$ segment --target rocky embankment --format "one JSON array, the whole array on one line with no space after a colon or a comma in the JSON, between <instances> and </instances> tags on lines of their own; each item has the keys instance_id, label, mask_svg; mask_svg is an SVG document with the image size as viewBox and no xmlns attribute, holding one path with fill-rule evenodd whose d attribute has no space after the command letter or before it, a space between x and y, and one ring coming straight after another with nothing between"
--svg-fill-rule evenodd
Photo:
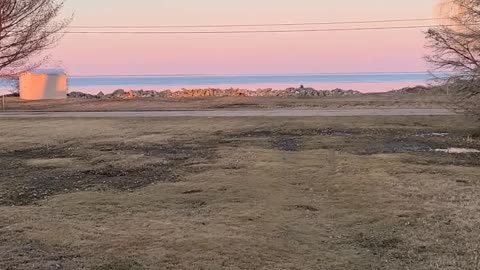
<instances>
[{"instance_id":1,"label":"rocky embankment","mask_svg":"<svg viewBox=\"0 0 480 270\"><path fill-rule=\"evenodd\" d=\"M121 89L117 90L110 94L105 94L101 92L96 95L79 92L72 92L67 95L71 98L96 99L120 99L143 98L153 98L157 97L162 98L173 98L196 97L237 97L241 96L250 97L317 97L340 96L347 96L360 95L361 93L357 91L351 90L333 89L335 90L318 90L311 88L289 88L284 90L262 89L257 90L233 89L220 89L210 88L208 89L186 89L178 91L173 91L167 90L158 92L153 90L130 90L126 91Z\"/></svg>"}]
</instances>

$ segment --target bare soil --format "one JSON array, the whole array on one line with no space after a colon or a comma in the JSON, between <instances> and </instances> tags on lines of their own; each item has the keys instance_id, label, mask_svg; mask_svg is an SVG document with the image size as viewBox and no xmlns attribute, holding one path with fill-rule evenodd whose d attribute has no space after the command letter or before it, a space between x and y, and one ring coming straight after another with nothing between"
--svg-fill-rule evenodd
<instances>
[{"instance_id":1,"label":"bare soil","mask_svg":"<svg viewBox=\"0 0 480 270\"><path fill-rule=\"evenodd\" d=\"M474 123L460 116L426 117L258 118L202 118L52 119L1 119L0 127L0 269L405 269L478 269L480 265L480 153L452 154L431 151L437 148L460 147L480 149L480 143Z\"/></svg>"}]
</instances>

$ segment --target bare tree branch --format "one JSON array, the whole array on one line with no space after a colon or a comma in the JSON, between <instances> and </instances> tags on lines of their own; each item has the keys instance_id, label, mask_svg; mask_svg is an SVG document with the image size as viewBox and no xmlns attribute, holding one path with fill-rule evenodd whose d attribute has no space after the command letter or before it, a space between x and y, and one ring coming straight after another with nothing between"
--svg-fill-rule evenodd
<instances>
[{"instance_id":1,"label":"bare tree branch","mask_svg":"<svg viewBox=\"0 0 480 270\"><path fill-rule=\"evenodd\" d=\"M440 72L450 75L443 80L446 87L451 90L452 96L452 100L467 111L480 117L480 0L451 0L446 6L442 7L452 23L455 27L442 26L427 30L426 35L428 42L427 46L431 52L426 58L436 72Z\"/></svg>"},{"instance_id":2,"label":"bare tree branch","mask_svg":"<svg viewBox=\"0 0 480 270\"><path fill-rule=\"evenodd\" d=\"M50 48L57 43L61 36L61 31L70 23L71 19L58 19L64 4L64 0L0 0L0 77L10 77L14 76L20 72L30 69L35 65L30 61L44 50Z\"/></svg>"}]
</instances>

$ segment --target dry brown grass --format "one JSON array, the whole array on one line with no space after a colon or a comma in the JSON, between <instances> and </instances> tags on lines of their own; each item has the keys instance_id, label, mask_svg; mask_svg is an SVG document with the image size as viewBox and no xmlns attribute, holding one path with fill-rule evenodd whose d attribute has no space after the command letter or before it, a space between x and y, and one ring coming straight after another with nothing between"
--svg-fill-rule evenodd
<instances>
[{"instance_id":1,"label":"dry brown grass","mask_svg":"<svg viewBox=\"0 0 480 270\"><path fill-rule=\"evenodd\" d=\"M279 108L378 108L441 108L450 107L451 103L449 97L440 95L414 94L398 94L384 93L382 94L370 94L358 96L334 97L310 98L283 98L261 97L223 97L191 98L153 98L122 100L92 100L74 99L42 101L23 101L17 98L7 97L6 110L72 111L101 111L124 110L181 110L204 109L235 109L246 108L250 109Z\"/></svg>"},{"instance_id":2,"label":"dry brown grass","mask_svg":"<svg viewBox=\"0 0 480 270\"><path fill-rule=\"evenodd\" d=\"M0 129L0 269L468 269L479 269L480 231L478 216L480 202L479 155L450 155L425 151L426 147L449 146L480 148L478 140L465 140L473 130L470 124L460 117L388 117L354 118L330 118L140 119L45 119L1 120ZM428 132L449 132L448 137L430 137Z\"/></svg>"}]
</instances>

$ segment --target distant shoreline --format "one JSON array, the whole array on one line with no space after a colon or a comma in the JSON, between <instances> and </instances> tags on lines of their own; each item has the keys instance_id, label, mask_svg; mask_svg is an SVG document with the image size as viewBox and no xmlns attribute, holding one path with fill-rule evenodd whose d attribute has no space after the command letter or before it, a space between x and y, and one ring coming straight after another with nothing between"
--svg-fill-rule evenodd
<instances>
[{"instance_id":1,"label":"distant shoreline","mask_svg":"<svg viewBox=\"0 0 480 270\"><path fill-rule=\"evenodd\" d=\"M91 94L77 92L69 93L68 99L29 101L22 100L18 97L6 97L6 111L152 111L209 109L207 110L228 109L261 109L284 108L309 108L332 109L358 108L363 109L422 108L427 109L450 108L451 100L442 87L426 87L420 86L382 93L361 93L357 91L345 90L318 90L310 88L291 88L284 90L273 90L265 89L258 91L253 91L237 89L198 89L173 92L168 90L159 92L146 90L118 90L110 94L99 93Z\"/></svg>"},{"instance_id":2,"label":"distant shoreline","mask_svg":"<svg viewBox=\"0 0 480 270\"><path fill-rule=\"evenodd\" d=\"M196 75L186 76L182 75L154 76L93 76L69 77L69 90L95 94L101 91L105 93L110 93L118 89L133 90L147 90L162 91L167 90L176 91L184 89L215 88L226 89L232 88L253 90L260 89L284 89L292 87L298 87L302 85L318 89L350 89L362 92L385 92L406 87L413 87L419 85L427 85L431 76L426 73L418 73L414 72L410 73L382 73L359 73L351 74L347 73L315 74L269 75ZM0 81L0 89L3 85Z\"/></svg>"},{"instance_id":3,"label":"distant shoreline","mask_svg":"<svg viewBox=\"0 0 480 270\"><path fill-rule=\"evenodd\" d=\"M235 88L229 88L225 89L217 88L208 88L184 89L179 91L163 90L165 91L145 90L128 90L120 89L116 90L112 93L108 93L100 92L96 94L92 94L78 91L70 92L67 96L71 98L90 99L121 99L144 98L179 98L212 97L294 97L310 98L327 97L356 96L368 94L357 91L340 89L325 90L302 86L295 88L293 87L282 90L270 89L272 88L265 89L251 90ZM402 94L421 93L426 93L430 90L442 90L439 88L420 86L409 87L391 91L384 93L398 93Z\"/></svg>"},{"instance_id":4,"label":"distant shoreline","mask_svg":"<svg viewBox=\"0 0 480 270\"><path fill-rule=\"evenodd\" d=\"M421 81L415 82L386 82L352 83L314 83L304 84L300 83L296 84L237 84L205 85L186 85L170 86L148 85L121 85L99 86L69 86L69 92L78 91L92 94L96 94L101 91L107 94L119 89L128 90L147 90L162 91L169 90L174 92L189 89L208 89L212 88L217 89L240 89L254 91L261 89L266 89L283 90L289 88L296 88L302 85L307 88L309 87L317 89L327 90L338 89L353 90L365 93L373 93L388 92L394 90L411 87L422 86L428 86L427 83Z\"/></svg>"},{"instance_id":5,"label":"distant shoreline","mask_svg":"<svg viewBox=\"0 0 480 270\"><path fill-rule=\"evenodd\" d=\"M167 87L161 87L154 85L147 85L131 87L126 87L119 85L103 87L96 86L86 87L69 87L68 93L79 92L86 94L95 95L101 92L105 94L111 94L117 90L132 91L149 91L162 92L166 91L177 92L199 90L217 89L220 90L237 90L253 92L258 91L272 90L275 91L283 91L287 89L298 88L304 85L278 85L274 87L270 87L267 85L242 86L238 85L232 86L223 85L217 86L189 86ZM327 85L323 84L316 87L309 84L304 86L304 88L309 88L321 91L327 91L338 90L359 92L363 94L374 93L386 93L403 89L409 89L421 87L431 87L430 85L419 82L410 84L400 83L365 83L358 87L358 84L337 84ZM0 85L0 95L8 95L14 92L14 88L2 87ZM333 85L340 85L340 87L336 87Z\"/></svg>"}]
</instances>

